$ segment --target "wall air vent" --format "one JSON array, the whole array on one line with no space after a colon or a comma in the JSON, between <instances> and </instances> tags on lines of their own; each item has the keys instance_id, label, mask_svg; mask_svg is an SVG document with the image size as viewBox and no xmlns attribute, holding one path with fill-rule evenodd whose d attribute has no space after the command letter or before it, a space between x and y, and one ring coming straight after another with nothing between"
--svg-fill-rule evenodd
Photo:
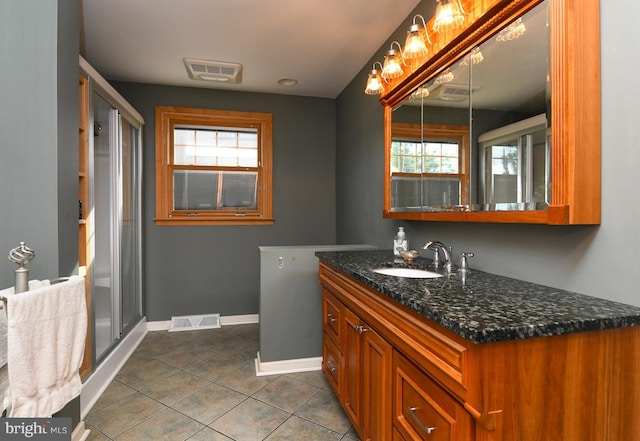
<instances>
[{"instance_id":1,"label":"wall air vent","mask_svg":"<svg viewBox=\"0 0 640 441\"><path fill-rule=\"evenodd\" d=\"M439 87L436 95L440 100L449 101L463 101L467 99L471 93L477 92L481 88L478 86L472 86L470 89L468 85L463 84L447 83L448 84L443 84Z\"/></svg>"},{"instance_id":2,"label":"wall air vent","mask_svg":"<svg viewBox=\"0 0 640 441\"><path fill-rule=\"evenodd\" d=\"M240 83L242 80L242 65L237 63L223 62L188 58L184 58L184 64L191 79L225 83Z\"/></svg>"}]
</instances>

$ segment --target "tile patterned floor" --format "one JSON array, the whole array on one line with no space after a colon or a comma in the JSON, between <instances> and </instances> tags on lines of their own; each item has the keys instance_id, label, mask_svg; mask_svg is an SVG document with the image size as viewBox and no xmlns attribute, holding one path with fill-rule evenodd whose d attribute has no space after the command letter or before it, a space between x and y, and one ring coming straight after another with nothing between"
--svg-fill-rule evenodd
<instances>
[{"instance_id":1,"label":"tile patterned floor","mask_svg":"<svg viewBox=\"0 0 640 441\"><path fill-rule=\"evenodd\" d=\"M158 441L357 441L358 437L321 372L315 372L255 377L254 360L258 347L258 324L229 326L217 329L175 332L154 331L148 334L85 418L85 422L91 431L88 441Z\"/></svg>"}]
</instances>

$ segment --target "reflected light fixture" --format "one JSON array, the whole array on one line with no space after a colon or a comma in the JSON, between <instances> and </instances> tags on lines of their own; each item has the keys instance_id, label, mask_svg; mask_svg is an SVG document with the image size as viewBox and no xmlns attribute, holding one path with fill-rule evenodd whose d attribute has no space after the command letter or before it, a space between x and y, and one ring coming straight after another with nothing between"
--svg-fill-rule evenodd
<instances>
[{"instance_id":1,"label":"reflected light fixture","mask_svg":"<svg viewBox=\"0 0 640 441\"><path fill-rule=\"evenodd\" d=\"M422 15L418 14L413 17L413 23L407 33L403 54L404 60L411 60L423 57L428 54L428 49L426 45L426 42L432 43L426 30L426 24ZM418 17L422 22L422 27L415 22Z\"/></svg>"},{"instance_id":2,"label":"reflected light fixture","mask_svg":"<svg viewBox=\"0 0 640 441\"><path fill-rule=\"evenodd\" d=\"M381 94L384 90L384 86L382 78L380 74L382 70L382 64L377 61L373 63L373 67L368 76L365 93L369 95L374 95ZM379 71L376 67L376 64L380 66Z\"/></svg>"},{"instance_id":3,"label":"reflected light fixture","mask_svg":"<svg viewBox=\"0 0 640 441\"><path fill-rule=\"evenodd\" d=\"M479 47L474 47L468 54L464 56L461 62L461 65L477 64L483 61L484 57Z\"/></svg>"},{"instance_id":4,"label":"reflected light fixture","mask_svg":"<svg viewBox=\"0 0 640 441\"><path fill-rule=\"evenodd\" d=\"M422 99L428 97L430 94L429 90L427 86L422 86L418 88L410 95L409 99Z\"/></svg>"},{"instance_id":5,"label":"reflected light fixture","mask_svg":"<svg viewBox=\"0 0 640 441\"><path fill-rule=\"evenodd\" d=\"M399 42L393 41L389 50L385 56L384 61L383 68L381 73L381 77L387 82L389 82L394 79L403 76L403 71L402 66L403 62L402 49ZM398 46L398 50L394 49L394 44Z\"/></svg>"},{"instance_id":6,"label":"reflected light fixture","mask_svg":"<svg viewBox=\"0 0 640 441\"><path fill-rule=\"evenodd\" d=\"M441 84L448 83L454 80L454 74L449 70L451 69L447 68L439 75L435 78L435 84Z\"/></svg>"},{"instance_id":7,"label":"reflected light fixture","mask_svg":"<svg viewBox=\"0 0 640 441\"><path fill-rule=\"evenodd\" d=\"M437 5L433 27L433 31L438 32L450 29L454 29L462 25L464 21L465 12L459 0L437 0Z\"/></svg>"},{"instance_id":8,"label":"reflected light fixture","mask_svg":"<svg viewBox=\"0 0 640 441\"><path fill-rule=\"evenodd\" d=\"M526 27L523 22L521 18L518 19L502 30L497 34L496 41L502 42L509 41L518 38L523 35L526 30Z\"/></svg>"}]
</instances>

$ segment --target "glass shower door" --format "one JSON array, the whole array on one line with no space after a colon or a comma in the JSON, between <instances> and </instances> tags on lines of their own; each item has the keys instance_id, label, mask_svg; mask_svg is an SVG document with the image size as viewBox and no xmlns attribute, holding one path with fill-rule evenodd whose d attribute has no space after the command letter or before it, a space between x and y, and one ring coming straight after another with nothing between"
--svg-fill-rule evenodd
<instances>
[{"instance_id":1,"label":"glass shower door","mask_svg":"<svg viewBox=\"0 0 640 441\"><path fill-rule=\"evenodd\" d=\"M120 257L121 290L120 297L120 332L124 333L128 328L136 323L142 312L141 295L141 260L140 237L141 227L140 174L139 170L140 164L140 129L129 122L124 117L120 116L121 152L121 202Z\"/></svg>"},{"instance_id":2,"label":"glass shower door","mask_svg":"<svg viewBox=\"0 0 640 441\"><path fill-rule=\"evenodd\" d=\"M141 316L142 310L141 294L142 290L141 255L141 203L140 162L141 137L140 126L130 122L115 108L98 94L93 93L94 127L94 153L93 157L94 171L94 208L95 228L94 232L93 295L95 361L102 359L128 329L134 325Z\"/></svg>"}]
</instances>

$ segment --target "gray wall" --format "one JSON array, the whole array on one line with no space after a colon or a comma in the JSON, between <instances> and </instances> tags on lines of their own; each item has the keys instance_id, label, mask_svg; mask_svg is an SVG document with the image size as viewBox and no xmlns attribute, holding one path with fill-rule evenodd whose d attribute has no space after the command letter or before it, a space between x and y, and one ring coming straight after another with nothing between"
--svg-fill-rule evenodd
<instances>
[{"instance_id":1,"label":"gray wall","mask_svg":"<svg viewBox=\"0 0 640 441\"><path fill-rule=\"evenodd\" d=\"M375 98L363 93L367 72L374 60L382 60L384 51L393 39L401 41L410 23L411 15L337 99L337 243L369 243L388 248L398 225L405 225L411 248L415 248L433 238L453 246L456 256L462 251L473 251L477 256L470 260L471 267L513 277L640 306L640 273L637 269L640 238L637 225L640 218L639 196L635 195L640 165L640 149L636 146L640 137L638 93L628 73L637 71L638 61L631 54L637 53L637 31L633 20L640 14L640 4L629 0L618 2L601 1L602 97L602 222L600 226L573 226L569 227L495 224L464 224L436 222L397 221L382 218L383 200L383 118L382 107ZM419 5L415 12L422 12L431 5Z\"/></svg>"},{"instance_id":2,"label":"gray wall","mask_svg":"<svg viewBox=\"0 0 640 441\"><path fill-rule=\"evenodd\" d=\"M31 278L49 278L70 274L77 269L78 167L77 163L78 127L78 79L79 11L75 0L37 0L26 2L11 0L0 0L0 58L5 62L0 72L0 158L0 175L2 182L0 189L0 258L0 287L13 286L15 265L6 260L7 252L23 240L36 251L36 257L29 265Z\"/></svg>"},{"instance_id":3,"label":"gray wall","mask_svg":"<svg viewBox=\"0 0 640 441\"><path fill-rule=\"evenodd\" d=\"M0 289L13 286L15 265L6 260L7 252L23 240L36 251L36 257L29 265L31 277L40 279L69 275L77 271L78 203L78 78L79 12L77 0L0 0L0 60L4 61L0 74L0 192ZM72 417L73 428L78 423L80 415L79 397L56 415Z\"/></svg>"},{"instance_id":4,"label":"gray wall","mask_svg":"<svg viewBox=\"0 0 640 441\"><path fill-rule=\"evenodd\" d=\"M172 316L212 313L227 315L258 314L259 274L259 246L320 245L335 243L335 100L327 99L164 86L112 82L114 86L145 118L144 147L144 308L148 321L167 320ZM270 226L156 226L153 220L155 213L155 105L205 108L273 113L273 207L275 223Z\"/></svg>"}]
</instances>

